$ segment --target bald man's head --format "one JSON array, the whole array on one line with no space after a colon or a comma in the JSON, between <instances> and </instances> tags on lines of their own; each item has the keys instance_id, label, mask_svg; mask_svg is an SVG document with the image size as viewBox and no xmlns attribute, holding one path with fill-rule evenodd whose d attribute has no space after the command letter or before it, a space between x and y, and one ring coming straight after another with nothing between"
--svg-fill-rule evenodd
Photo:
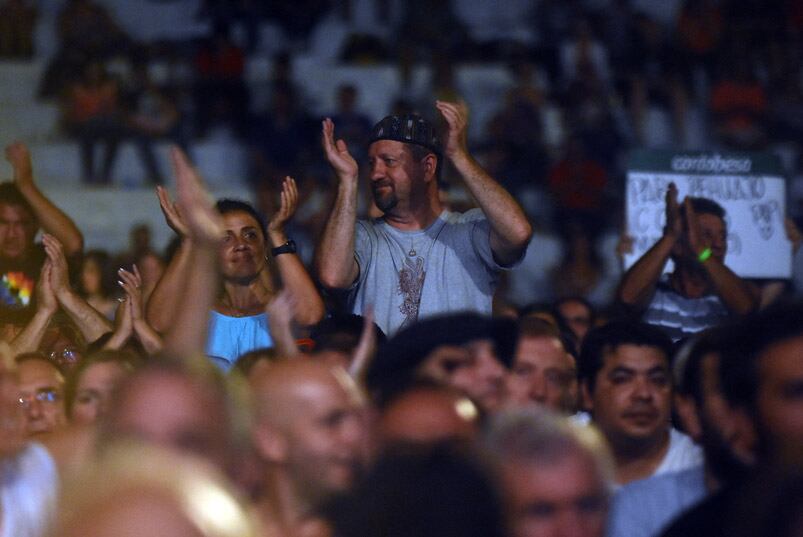
<instances>
[{"instance_id":1,"label":"bald man's head","mask_svg":"<svg viewBox=\"0 0 803 537\"><path fill-rule=\"evenodd\" d=\"M361 411L361 400L358 389L344 370L305 359L297 359L273 364L252 380L257 416L254 438L256 450L277 476L288 480L303 500L309 503L316 503L334 493L346 489L352 485L361 467L364 442L364 423Z\"/></svg>"}]
</instances>

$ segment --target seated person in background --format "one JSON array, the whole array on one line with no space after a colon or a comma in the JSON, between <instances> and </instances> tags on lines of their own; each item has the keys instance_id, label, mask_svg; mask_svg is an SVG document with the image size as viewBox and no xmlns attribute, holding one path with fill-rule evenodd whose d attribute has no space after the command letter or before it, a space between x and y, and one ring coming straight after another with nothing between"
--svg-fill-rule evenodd
<instances>
[{"instance_id":1,"label":"seated person in background","mask_svg":"<svg viewBox=\"0 0 803 537\"><path fill-rule=\"evenodd\" d=\"M15 360L17 371L19 390L19 403L25 412L27 438L33 438L50 433L66 425L67 421L64 403L64 377L60 371L43 353L27 353L18 355Z\"/></svg>"},{"instance_id":2,"label":"seated person in background","mask_svg":"<svg viewBox=\"0 0 803 537\"><path fill-rule=\"evenodd\" d=\"M77 284L79 295L87 301L90 305L107 318L112 319L119 303L112 297L113 291L110 266L111 261L108 253L104 250L90 250L84 255L79 273Z\"/></svg>"},{"instance_id":3,"label":"seated person in background","mask_svg":"<svg viewBox=\"0 0 803 537\"><path fill-rule=\"evenodd\" d=\"M678 471L702 464L702 451L690 438L671 427L672 383L670 364L672 345L668 337L656 327L636 322L613 322L588 332L579 361L580 380L585 407L592 415L593 422L605 436L611 446L616 466L616 482L621 485L655 475Z\"/></svg>"},{"instance_id":4,"label":"seated person in background","mask_svg":"<svg viewBox=\"0 0 803 537\"><path fill-rule=\"evenodd\" d=\"M263 537L255 520L229 482L216 470L194 454L175 452L134 442L121 442L103 452L98 460L83 468L76 478L68 483L53 535L65 537L121 537L137 535L168 535L175 537ZM213 498L215 509L210 509L209 497Z\"/></svg>"},{"instance_id":5,"label":"seated person in background","mask_svg":"<svg viewBox=\"0 0 803 537\"><path fill-rule=\"evenodd\" d=\"M731 314L744 315L758 307L758 291L748 282L739 277L724 264L727 248L727 233L724 209L714 202L704 198L685 198L682 208L678 203L676 186L671 182L666 194L666 223L663 236L625 273L619 286L618 297L623 304L641 313L644 321L660 327L675 341L725 321ZM671 258L675 265L672 274L663 274L664 265Z\"/></svg>"},{"instance_id":6,"label":"seated person in background","mask_svg":"<svg viewBox=\"0 0 803 537\"><path fill-rule=\"evenodd\" d=\"M344 370L306 358L277 361L251 379L256 421L251 432L254 449L262 465L264 485L254 508L266 528L266 535L314 535L308 530L320 523L316 512L323 502L335 495L350 490L361 476L367 433L361 394L357 386Z\"/></svg>"},{"instance_id":7,"label":"seated person in background","mask_svg":"<svg viewBox=\"0 0 803 537\"><path fill-rule=\"evenodd\" d=\"M310 334L310 338L312 346L311 353L316 359L334 365L338 365L348 370L352 363L353 354L365 329L366 318L353 314L345 314L335 313L313 327ZM384 343L386 339L385 335L377 325L371 321L374 332L374 340L377 345Z\"/></svg>"},{"instance_id":8,"label":"seated person in background","mask_svg":"<svg viewBox=\"0 0 803 537\"><path fill-rule=\"evenodd\" d=\"M26 0L6 0L0 4L0 57L6 58L29 59L34 55L34 32L38 15L37 3Z\"/></svg>"},{"instance_id":9,"label":"seated person in background","mask_svg":"<svg viewBox=\"0 0 803 537\"><path fill-rule=\"evenodd\" d=\"M273 279L276 275L292 298L294 321L301 325L314 325L323 315L323 302L295 250L295 243L287 237L283 228L294 212L298 196L294 180L288 177L284 182L281 197L281 206L267 225L253 207L244 202L232 200L220 200L215 207L222 217L222 225L225 232L221 242L215 245L222 284L210 315L206 352L218 366L225 370L230 369L240 355L257 348L273 346L265 308L279 290ZM188 282L197 268L192 263L194 240L176 207L171 203L165 190L158 188L159 199L168 224L182 239L180 247L151 295L147 308L147 319L157 331L165 332L175 320L180 297L184 295ZM184 157L180 161L181 170L190 168ZM268 264L269 253L275 264ZM268 253L268 244L274 248Z\"/></svg>"},{"instance_id":10,"label":"seated person in background","mask_svg":"<svg viewBox=\"0 0 803 537\"><path fill-rule=\"evenodd\" d=\"M0 184L0 316L5 322L18 311L31 306L35 286L46 257L44 246L35 242L36 233L41 229L57 238L63 244L65 256L71 261L71 269L76 267L75 259L83 250L83 236L71 219L50 201L38 188L34 182L30 154L26 146L18 141L6 147L5 156L14 169L14 182Z\"/></svg>"},{"instance_id":11,"label":"seated person in background","mask_svg":"<svg viewBox=\"0 0 803 537\"><path fill-rule=\"evenodd\" d=\"M677 387L675 397L677 414L686 432L703 447L705 464L679 472L657 476L634 482L620 489L614 497L608 529L608 537L655 537L676 517L725 485L743 477L753 459L755 438L748 425L737 419L735 410L726 400L722 391L720 367L738 346L734 326L725 325L702 333L691 340L678 352L673 369Z\"/></svg>"},{"instance_id":12,"label":"seated person in background","mask_svg":"<svg viewBox=\"0 0 803 537\"><path fill-rule=\"evenodd\" d=\"M78 364L68 377L65 387L65 404L67 416L72 423L83 424L92 424L107 413L114 392L117 386L133 369L138 360L135 354L125 351L112 351L104 350L89 356Z\"/></svg>"},{"instance_id":13,"label":"seated person in background","mask_svg":"<svg viewBox=\"0 0 803 537\"><path fill-rule=\"evenodd\" d=\"M442 444L451 444L459 446L471 446L476 439L480 424L480 411L463 393L455 389L427 379L420 379L414 381L398 392L378 410L378 418L375 430L375 439L380 451L388 451L409 446L427 447Z\"/></svg>"},{"instance_id":14,"label":"seated person in background","mask_svg":"<svg viewBox=\"0 0 803 537\"><path fill-rule=\"evenodd\" d=\"M112 182L113 166L123 128L122 118L119 100L119 88L117 82L108 75L103 64L99 62L91 62L83 67L82 76L68 87L63 105L65 124L68 132L78 140L81 152L83 180L86 184L108 184ZM94 164L94 155L96 143L105 146L102 166L99 173Z\"/></svg>"},{"instance_id":15,"label":"seated person in background","mask_svg":"<svg viewBox=\"0 0 803 537\"><path fill-rule=\"evenodd\" d=\"M485 466L464 451L453 449L447 445L387 452L380 457L354 492L336 498L324 508L332 535L343 537L404 537L436 535L442 537L502 537L507 535L504 517L504 505Z\"/></svg>"},{"instance_id":16,"label":"seated person in background","mask_svg":"<svg viewBox=\"0 0 803 537\"><path fill-rule=\"evenodd\" d=\"M575 348L578 354L586 333L594 326L596 319L596 313L592 305L585 298L573 296L560 299L554 303L552 309L557 319L559 325L570 331L574 337Z\"/></svg>"},{"instance_id":17,"label":"seated person in background","mask_svg":"<svg viewBox=\"0 0 803 537\"><path fill-rule=\"evenodd\" d=\"M483 439L483 447L490 456L505 498L511 537L532 537L569 536L602 537L605 531L613 469L613 461L603 438L595 428L579 425L545 411L530 409L501 412L492 418Z\"/></svg>"},{"instance_id":18,"label":"seated person in background","mask_svg":"<svg viewBox=\"0 0 803 537\"><path fill-rule=\"evenodd\" d=\"M485 317L474 313L465 312L438 316L415 323L386 342L367 369L366 384L368 389L380 404L384 403L395 393L417 379L422 378L441 383L456 389L472 399L483 412L497 411L506 401L506 390L505 379L512 361L513 352L516 342L516 325L509 319Z\"/></svg>"},{"instance_id":19,"label":"seated person in background","mask_svg":"<svg viewBox=\"0 0 803 537\"><path fill-rule=\"evenodd\" d=\"M517 406L532 404L540 405L562 414L572 414L577 410L578 394L577 367L574 357L566 350L558 330L546 322L536 318L528 317L518 322L518 341L510 374L507 378L507 389L510 403Z\"/></svg>"}]
</instances>

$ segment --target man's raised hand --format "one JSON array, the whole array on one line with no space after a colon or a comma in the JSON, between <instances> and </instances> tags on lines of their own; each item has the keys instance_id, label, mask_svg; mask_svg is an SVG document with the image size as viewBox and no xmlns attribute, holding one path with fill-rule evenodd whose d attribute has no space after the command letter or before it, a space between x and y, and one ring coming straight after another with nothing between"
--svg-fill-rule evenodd
<instances>
[{"instance_id":1,"label":"man's raised hand","mask_svg":"<svg viewBox=\"0 0 803 537\"><path fill-rule=\"evenodd\" d=\"M59 305L51 283L52 263L48 257L43 264L37 284L36 289L37 308L41 311L48 313L50 315L55 314L59 307Z\"/></svg>"},{"instance_id":2,"label":"man's raised hand","mask_svg":"<svg viewBox=\"0 0 803 537\"><path fill-rule=\"evenodd\" d=\"M44 233L42 236L42 241L47 257L51 264L50 277L50 283L53 291L58 299L63 299L64 295L71 292L71 288L69 280L68 266L62 245L54 236Z\"/></svg>"},{"instance_id":3,"label":"man's raised hand","mask_svg":"<svg viewBox=\"0 0 803 537\"><path fill-rule=\"evenodd\" d=\"M437 100L435 105L449 126L444 148L445 154L450 158L460 155L468 155L467 136L468 118L469 114L467 104L462 101L455 103Z\"/></svg>"},{"instance_id":4,"label":"man's raised hand","mask_svg":"<svg viewBox=\"0 0 803 537\"><path fill-rule=\"evenodd\" d=\"M349 152L346 143L341 139L335 140L334 133L334 124L331 119L327 118L322 121L322 146L328 161L341 181L346 180L356 181L358 174L358 165L356 161Z\"/></svg>"},{"instance_id":5,"label":"man's raised hand","mask_svg":"<svg viewBox=\"0 0 803 537\"><path fill-rule=\"evenodd\" d=\"M5 148L5 155L6 159L12 166L14 170L14 180L18 187L22 187L33 183L32 167L30 153L26 145L20 141L16 141Z\"/></svg>"},{"instance_id":6,"label":"man's raised hand","mask_svg":"<svg viewBox=\"0 0 803 537\"><path fill-rule=\"evenodd\" d=\"M678 201L678 191L675 183L670 183L667 189L665 200L666 221L663 235L670 236L676 240L682 236L683 232L683 225L680 214L680 209Z\"/></svg>"}]
</instances>

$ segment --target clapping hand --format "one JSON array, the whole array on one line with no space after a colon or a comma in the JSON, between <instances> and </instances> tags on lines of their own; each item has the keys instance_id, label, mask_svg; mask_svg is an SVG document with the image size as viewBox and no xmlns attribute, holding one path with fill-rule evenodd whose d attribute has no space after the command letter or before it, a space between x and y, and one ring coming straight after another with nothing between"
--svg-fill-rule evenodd
<instances>
[{"instance_id":1,"label":"clapping hand","mask_svg":"<svg viewBox=\"0 0 803 537\"><path fill-rule=\"evenodd\" d=\"M334 124L331 119L327 118L322 122L322 146L328 161L341 181L346 180L356 181L358 176L358 165L356 161L349 152L346 144L341 138L335 141L334 132Z\"/></svg>"}]
</instances>

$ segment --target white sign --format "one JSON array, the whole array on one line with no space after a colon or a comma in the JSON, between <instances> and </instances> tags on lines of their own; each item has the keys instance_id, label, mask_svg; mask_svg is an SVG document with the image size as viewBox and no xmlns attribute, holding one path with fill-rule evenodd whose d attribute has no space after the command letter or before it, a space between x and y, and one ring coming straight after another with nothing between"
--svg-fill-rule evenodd
<instances>
[{"instance_id":1,"label":"white sign","mask_svg":"<svg viewBox=\"0 0 803 537\"><path fill-rule=\"evenodd\" d=\"M738 275L748 278L790 278L792 269L792 249L784 228L785 196L785 181L783 176L752 174L750 158L724 158L718 155L690 156L674 156L671 160L671 171L653 171L632 170L628 172L626 190L627 233L634 239L633 252L625 256L625 268L630 268L662 235L665 222L665 195L669 184L674 182L678 189L678 199L681 204L685 196L701 197L713 200L725 209L728 234L728 248L725 264ZM666 270L672 270L670 261Z\"/></svg>"}]
</instances>

